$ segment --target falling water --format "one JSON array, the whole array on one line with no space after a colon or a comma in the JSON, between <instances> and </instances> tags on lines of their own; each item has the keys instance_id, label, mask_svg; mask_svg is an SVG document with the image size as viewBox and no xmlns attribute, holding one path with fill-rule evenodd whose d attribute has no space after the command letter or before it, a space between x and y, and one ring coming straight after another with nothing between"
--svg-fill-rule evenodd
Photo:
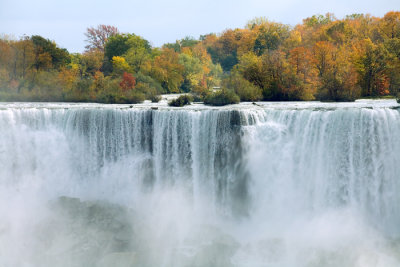
<instances>
[{"instance_id":1,"label":"falling water","mask_svg":"<svg viewBox=\"0 0 400 267\"><path fill-rule=\"evenodd\" d=\"M263 266L286 267L393 267L400 266L400 115L394 100L335 104L331 103L275 103L243 104L221 108L208 108L198 104L183 108L171 108L159 103L157 111L147 104L131 108L125 105L69 104L0 104L0 242L0 266Z\"/></svg>"}]
</instances>

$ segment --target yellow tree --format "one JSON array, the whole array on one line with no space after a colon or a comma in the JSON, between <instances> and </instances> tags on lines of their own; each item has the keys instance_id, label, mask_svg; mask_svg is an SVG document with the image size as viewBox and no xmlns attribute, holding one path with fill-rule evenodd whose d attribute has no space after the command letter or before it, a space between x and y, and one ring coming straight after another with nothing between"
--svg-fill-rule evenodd
<instances>
[{"instance_id":1,"label":"yellow tree","mask_svg":"<svg viewBox=\"0 0 400 267\"><path fill-rule=\"evenodd\" d=\"M358 42L353 46L353 58L355 66L359 75L359 83L362 89L362 94L366 96L371 96L384 95L389 93L388 89L390 84L389 79L387 74L388 68L387 62L388 60L388 53L385 47L381 44L374 44L370 39L366 39Z\"/></svg>"},{"instance_id":2,"label":"yellow tree","mask_svg":"<svg viewBox=\"0 0 400 267\"><path fill-rule=\"evenodd\" d=\"M174 93L178 93L181 84L183 80L183 74L184 68L179 62L179 55L173 49L165 48L162 51L161 55L157 56L154 60L152 69L151 73L154 78L159 81L166 92Z\"/></svg>"},{"instance_id":3,"label":"yellow tree","mask_svg":"<svg viewBox=\"0 0 400 267\"><path fill-rule=\"evenodd\" d=\"M120 76L125 72L132 72L132 70L128 63L126 61L124 57L116 56L115 55L112 59L113 73L114 76Z\"/></svg>"},{"instance_id":4,"label":"yellow tree","mask_svg":"<svg viewBox=\"0 0 400 267\"><path fill-rule=\"evenodd\" d=\"M314 44L313 49L313 61L314 65L318 71L318 74L321 79L329 70L332 66L335 60L336 54L336 48L329 42L323 41L319 41Z\"/></svg>"},{"instance_id":5,"label":"yellow tree","mask_svg":"<svg viewBox=\"0 0 400 267\"><path fill-rule=\"evenodd\" d=\"M239 59L239 63L237 66L238 71L239 71L244 78L251 82L255 85L263 89L264 89L267 83L267 80L268 76L266 75L262 60L262 59L252 52L248 52L250 53L243 54Z\"/></svg>"},{"instance_id":6,"label":"yellow tree","mask_svg":"<svg viewBox=\"0 0 400 267\"><path fill-rule=\"evenodd\" d=\"M387 13L386 13L384 17L380 20L379 25L381 31L385 37L386 38L392 39L396 38L400 38L400 12L398 11L392 11Z\"/></svg>"},{"instance_id":7,"label":"yellow tree","mask_svg":"<svg viewBox=\"0 0 400 267\"><path fill-rule=\"evenodd\" d=\"M72 93L76 86L76 82L78 81L79 73L79 66L76 64L70 64L69 68L65 67L61 68L58 74L58 79L64 93Z\"/></svg>"},{"instance_id":8,"label":"yellow tree","mask_svg":"<svg viewBox=\"0 0 400 267\"><path fill-rule=\"evenodd\" d=\"M298 47L291 50L289 54L289 63L295 77L296 82L291 85L293 90L299 91L300 98L304 100L313 100L316 90L317 71L313 68L312 63L313 63L312 52L308 49L304 47Z\"/></svg>"}]
</instances>

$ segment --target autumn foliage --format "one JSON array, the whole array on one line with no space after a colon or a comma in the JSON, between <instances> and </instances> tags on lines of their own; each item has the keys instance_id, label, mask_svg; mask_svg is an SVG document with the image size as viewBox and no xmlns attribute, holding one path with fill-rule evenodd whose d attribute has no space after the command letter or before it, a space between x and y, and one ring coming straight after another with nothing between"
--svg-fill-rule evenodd
<instances>
[{"instance_id":1,"label":"autumn foliage","mask_svg":"<svg viewBox=\"0 0 400 267\"><path fill-rule=\"evenodd\" d=\"M361 97L378 97L386 95L397 95L400 90L400 11L390 11L381 18L363 14L352 14L340 19L329 13L325 15L315 15L304 19L302 23L294 26L271 21L263 17L250 20L243 29L228 29L219 34L206 34L197 39L188 37L164 45L160 48L152 47L149 41L132 33L120 33L116 27L105 25L88 28L85 34L87 44L85 53L70 53L52 41L38 35L24 36L17 40L4 36L0 38L0 101L90 101L110 103L138 103L145 99L157 101L161 93L192 93L198 101L204 100L217 103L235 103L238 96L241 101L251 101L266 100L273 101L302 100L351 101ZM217 92L212 93L214 87L220 87L223 93ZM235 101L222 101L227 96Z\"/></svg>"},{"instance_id":2,"label":"autumn foliage","mask_svg":"<svg viewBox=\"0 0 400 267\"><path fill-rule=\"evenodd\" d=\"M119 85L125 91L131 90L134 89L135 85L136 85L136 81L132 74L125 72L123 74L122 80Z\"/></svg>"}]
</instances>

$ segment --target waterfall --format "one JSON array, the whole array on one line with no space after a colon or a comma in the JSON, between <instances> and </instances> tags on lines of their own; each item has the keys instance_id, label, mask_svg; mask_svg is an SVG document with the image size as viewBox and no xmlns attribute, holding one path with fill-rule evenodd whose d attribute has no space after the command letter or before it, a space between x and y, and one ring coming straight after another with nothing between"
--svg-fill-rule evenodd
<instances>
[{"instance_id":1,"label":"waterfall","mask_svg":"<svg viewBox=\"0 0 400 267\"><path fill-rule=\"evenodd\" d=\"M254 125L246 127L246 145L250 151L248 157L251 171L257 185L257 202L264 201L260 208L274 214L278 205L284 205L292 208L291 214L295 211L301 212L316 213L330 209L349 207L366 214L389 235L398 237L400 233L400 195L398 191L400 187L400 116L397 110L384 108L376 109L300 110L268 110L258 117L258 122Z\"/></svg>"},{"instance_id":2,"label":"waterfall","mask_svg":"<svg viewBox=\"0 0 400 267\"><path fill-rule=\"evenodd\" d=\"M144 105L133 108L124 105L52 104L0 104L0 213L0 266L133 266L368 266L400 266L400 180L400 114L394 101L365 101L345 104L304 103L246 104L222 108L208 108L198 105L182 109L162 107L155 111Z\"/></svg>"}]
</instances>

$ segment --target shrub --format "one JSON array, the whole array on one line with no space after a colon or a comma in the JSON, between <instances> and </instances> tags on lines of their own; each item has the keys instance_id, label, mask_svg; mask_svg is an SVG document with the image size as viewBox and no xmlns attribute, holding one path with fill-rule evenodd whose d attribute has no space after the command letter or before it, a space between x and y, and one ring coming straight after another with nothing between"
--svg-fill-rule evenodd
<instances>
[{"instance_id":1,"label":"shrub","mask_svg":"<svg viewBox=\"0 0 400 267\"><path fill-rule=\"evenodd\" d=\"M140 83L136 86L136 90L143 93L144 94L146 99L150 100L153 102L158 102L161 100L161 96L160 96L158 91L154 88L148 86L150 85L146 83Z\"/></svg>"},{"instance_id":2,"label":"shrub","mask_svg":"<svg viewBox=\"0 0 400 267\"><path fill-rule=\"evenodd\" d=\"M231 104L236 104L240 102L240 100L239 96L235 94L232 90L223 89L221 90L210 94L206 96L204 100L204 104L209 105L217 106L221 106Z\"/></svg>"},{"instance_id":3,"label":"shrub","mask_svg":"<svg viewBox=\"0 0 400 267\"><path fill-rule=\"evenodd\" d=\"M193 97L191 95L185 94L180 96L176 99L173 100L168 103L169 106L180 107L184 107L182 106L189 105L192 101L193 103Z\"/></svg>"},{"instance_id":4,"label":"shrub","mask_svg":"<svg viewBox=\"0 0 400 267\"><path fill-rule=\"evenodd\" d=\"M135 90L130 90L122 97L122 101L127 104L133 104L142 103L145 99L145 95L142 93Z\"/></svg>"},{"instance_id":5,"label":"shrub","mask_svg":"<svg viewBox=\"0 0 400 267\"><path fill-rule=\"evenodd\" d=\"M194 102L203 102L205 98L209 91L208 88L201 86L195 86L192 91L193 99Z\"/></svg>"},{"instance_id":6,"label":"shrub","mask_svg":"<svg viewBox=\"0 0 400 267\"><path fill-rule=\"evenodd\" d=\"M203 102L204 100L204 99L201 95L195 94L193 94L193 102Z\"/></svg>"},{"instance_id":7,"label":"shrub","mask_svg":"<svg viewBox=\"0 0 400 267\"><path fill-rule=\"evenodd\" d=\"M103 92L97 97L96 101L100 103L113 104L133 104L142 103L145 99L145 98L144 94L135 90L131 90L123 94L117 91L107 91Z\"/></svg>"},{"instance_id":8,"label":"shrub","mask_svg":"<svg viewBox=\"0 0 400 267\"><path fill-rule=\"evenodd\" d=\"M140 84L148 84L146 85L150 88L154 88L158 93L163 93L164 91L160 83L151 77L143 74L144 73L138 72L136 75L136 81L138 85L137 86Z\"/></svg>"},{"instance_id":9,"label":"shrub","mask_svg":"<svg viewBox=\"0 0 400 267\"><path fill-rule=\"evenodd\" d=\"M150 100L152 101L150 102L157 103L161 100L161 96L159 95L151 95L149 99Z\"/></svg>"},{"instance_id":10,"label":"shrub","mask_svg":"<svg viewBox=\"0 0 400 267\"><path fill-rule=\"evenodd\" d=\"M241 75L237 73L233 73L233 74L223 81L223 86L226 88L232 89L239 97L241 101L254 101L261 100L263 96L262 95L262 91L261 89L242 77Z\"/></svg>"},{"instance_id":11,"label":"shrub","mask_svg":"<svg viewBox=\"0 0 400 267\"><path fill-rule=\"evenodd\" d=\"M110 104L114 104L119 103L121 102L121 98L117 93L113 92L103 92L97 96L96 101L96 102Z\"/></svg>"}]
</instances>

